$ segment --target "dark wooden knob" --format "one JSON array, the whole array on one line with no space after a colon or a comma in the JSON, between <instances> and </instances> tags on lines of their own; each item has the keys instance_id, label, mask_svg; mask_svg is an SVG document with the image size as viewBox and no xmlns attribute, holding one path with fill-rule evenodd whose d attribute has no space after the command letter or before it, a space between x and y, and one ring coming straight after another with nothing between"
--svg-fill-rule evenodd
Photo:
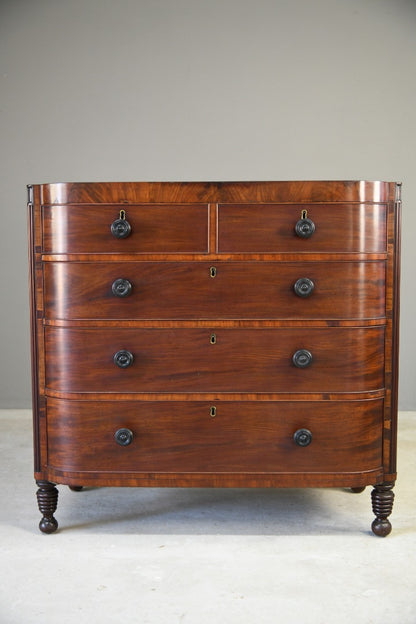
<instances>
[{"instance_id":1,"label":"dark wooden knob","mask_svg":"<svg viewBox=\"0 0 416 624\"><path fill-rule=\"evenodd\" d=\"M118 350L120 351L116 352L113 358L114 363L119 367L124 369L125 368L129 367L133 362L134 358L132 353L127 350Z\"/></svg>"},{"instance_id":2,"label":"dark wooden knob","mask_svg":"<svg viewBox=\"0 0 416 624\"><path fill-rule=\"evenodd\" d=\"M310 351L304 349L300 349L295 352L292 358L293 363L296 367L300 368L304 368L308 367L312 363L313 357Z\"/></svg>"},{"instance_id":3,"label":"dark wooden knob","mask_svg":"<svg viewBox=\"0 0 416 624\"><path fill-rule=\"evenodd\" d=\"M126 428L120 428L122 429L117 430L114 436L116 442L121 446L127 446L132 443L133 439L133 435L132 431Z\"/></svg>"},{"instance_id":4,"label":"dark wooden knob","mask_svg":"<svg viewBox=\"0 0 416 624\"><path fill-rule=\"evenodd\" d=\"M118 278L113 282L112 287L112 291L113 295L122 298L129 296L132 290L132 285L130 281L126 279L122 278Z\"/></svg>"},{"instance_id":5,"label":"dark wooden knob","mask_svg":"<svg viewBox=\"0 0 416 624\"><path fill-rule=\"evenodd\" d=\"M297 280L293 287L295 292L297 296L304 298L309 297L313 292L315 287L314 282L310 279L305 277Z\"/></svg>"},{"instance_id":6,"label":"dark wooden knob","mask_svg":"<svg viewBox=\"0 0 416 624\"><path fill-rule=\"evenodd\" d=\"M129 236L131 232L131 227L128 221L124 218L117 218L111 225L111 231L112 235L116 238L121 239L125 238Z\"/></svg>"},{"instance_id":7,"label":"dark wooden knob","mask_svg":"<svg viewBox=\"0 0 416 624\"><path fill-rule=\"evenodd\" d=\"M307 429L302 429L304 428L297 430L294 434L293 438L295 443L299 446L304 447L308 446L312 441L312 432Z\"/></svg>"},{"instance_id":8,"label":"dark wooden knob","mask_svg":"<svg viewBox=\"0 0 416 624\"><path fill-rule=\"evenodd\" d=\"M312 236L315 231L315 225L313 221L309 218L302 218L296 223L295 227L295 231L298 236L302 238L306 239Z\"/></svg>"}]
</instances>

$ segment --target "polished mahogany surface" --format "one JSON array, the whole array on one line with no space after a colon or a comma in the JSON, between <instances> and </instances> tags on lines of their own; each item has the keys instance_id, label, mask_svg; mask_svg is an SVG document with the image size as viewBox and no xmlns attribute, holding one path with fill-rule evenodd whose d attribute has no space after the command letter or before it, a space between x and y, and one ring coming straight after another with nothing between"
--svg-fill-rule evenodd
<instances>
[{"instance_id":1,"label":"polished mahogany surface","mask_svg":"<svg viewBox=\"0 0 416 624\"><path fill-rule=\"evenodd\" d=\"M86 205L82 206L44 206L43 211L44 230L43 239L43 248L45 252L56 253L114 253L121 252L146 253L159 252L178 253L195 252L206 253L208 248L208 205L191 204L187 205L173 205L109 206L105 205L97 206ZM131 234L124 239L116 239L111 232L111 225L120 215L122 209L125 213L125 217L131 227Z\"/></svg>"},{"instance_id":2,"label":"polished mahogany surface","mask_svg":"<svg viewBox=\"0 0 416 624\"><path fill-rule=\"evenodd\" d=\"M211 262L49 262L44 265L45 287L45 313L47 319L269 319L383 319L385 315L385 261L359 262L230 262L216 262L216 279L210 277ZM113 284L119 279L128 280L131 288L127 295L121 296L113 292ZM296 294L295 285L304 278L312 281L311 292Z\"/></svg>"},{"instance_id":3,"label":"polished mahogany surface","mask_svg":"<svg viewBox=\"0 0 416 624\"><path fill-rule=\"evenodd\" d=\"M302 253L309 252L357 252L380 253L386 251L386 206L377 204L325 204L277 205L254 205L218 205L218 251L236 253L240 252L269 253L282 251ZM315 234L305 241L296 235L294 227L302 212L306 211L307 217L312 219L316 227Z\"/></svg>"},{"instance_id":4,"label":"polished mahogany surface","mask_svg":"<svg viewBox=\"0 0 416 624\"><path fill-rule=\"evenodd\" d=\"M46 386L48 391L70 392L138 392L210 392L266 393L283 392L364 392L383 388L384 327L358 328L341 328L215 329L215 344L211 343L213 333L209 329L155 328L115 328L83 329L47 327L46 332ZM293 362L293 355L304 348L312 354L312 363L305 368L297 368ZM133 362L126 368L119 368L114 362L114 355L121 350L126 350L133 355Z\"/></svg>"},{"instance_id":5,"label":"polished mahogany surface","mask_svg":"<svg viewBox=\"0 0 416 624\"><path fill-rule=\"evenodd\" d=\"M352 463L357 471L380 470L382 451L380 432L383 403L382 399L366 401L340 402L235 402L217 402L215 417L211 416L212 403L200 401L173 402L159 401L137 403L130 401L103 401L90 404L85 401L68 401L48 399L48 437L50 448L49 463L54 468L60 470L113 472L116 465L118 470L131 472L144 471L183 472L263 472L348 471ZM303 426L311 430L313 442L303 449L294 443L294 433ZM114 434L121 427L127 427L133 433L133 440L126 448L114 443Z\"/></svg>"},{"instance_id":6,"label":"polished mahogany surface","mask_svg":"<svg viewBox=\"0 0 416 624\"><path fill-rule=\"evenodd\" d=\"M42 204L109 203L131 203L142 202L146 203L175 202L227 202L234 203L239 202L262 203L273 202L277 203L296 202L308 203L313 202L385 202L394 202L396 198L396 182L353 180L351 181L292 181L196 182L137 182L67 183L45 184L39 186L39 199Z\"/></svg>"},{"instance_id":7,"label":"polished mahogany surface","mask_svg":"<svg viewBox=\"0 0 416 624\"><path fill-rule=\"evenodd\" d=\"M396 471L399 280L400 185L392 182L346 181L302 181L298 182L192 182L74 183L35 185L29 188L29 213L35 466L42 532L56 531L57 483L73 486L274 487L373 487L374 534L385 535L392 529L387 517L391 512Z\"/></svg>"}]
</instances>

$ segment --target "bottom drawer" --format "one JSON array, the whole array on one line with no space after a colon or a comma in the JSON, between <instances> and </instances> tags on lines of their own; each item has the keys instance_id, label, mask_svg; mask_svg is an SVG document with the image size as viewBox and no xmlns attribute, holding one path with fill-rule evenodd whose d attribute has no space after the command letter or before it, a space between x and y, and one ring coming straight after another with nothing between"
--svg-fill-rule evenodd
<instances>
[{"instance_id":1,"label":"bottom drawer","mask_svg":"<svg viewBox=\"0 0 416 624\"><path fill-rule=\"evenodd\" d=\"M246 402L218 401L215 405L202 401L194 402L74 401L47 399L48 464L51 469L73 472L135 473L144 472L183 473L240 473L361 472L378 469L382 461L382 424L383 400L351 401L277 402L250 401ZM118 443L115 435L121 430Z\"/></svg>"}]
</instances>

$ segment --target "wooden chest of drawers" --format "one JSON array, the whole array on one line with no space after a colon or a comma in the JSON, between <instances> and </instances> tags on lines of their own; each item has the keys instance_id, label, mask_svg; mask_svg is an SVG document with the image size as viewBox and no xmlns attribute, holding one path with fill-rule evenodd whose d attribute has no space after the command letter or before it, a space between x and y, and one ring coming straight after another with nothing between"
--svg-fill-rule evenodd
<instances>
[{"instance_id":1,"label":"wooden chest of drawers","mask_svg":"<svg viewBox=\"0 0 416 624\"><path fill-rule=\"evenodd\" d=\"M261 487L348 487L357 492L372 484L373 532L383 536L389 533L396 468L400 184L384 182L331 182L149 183L57 184L29 186L29 212L35 471L42 532L56 531L57 483L79 490L83 486Z\"/></svg>"}]
</instances>

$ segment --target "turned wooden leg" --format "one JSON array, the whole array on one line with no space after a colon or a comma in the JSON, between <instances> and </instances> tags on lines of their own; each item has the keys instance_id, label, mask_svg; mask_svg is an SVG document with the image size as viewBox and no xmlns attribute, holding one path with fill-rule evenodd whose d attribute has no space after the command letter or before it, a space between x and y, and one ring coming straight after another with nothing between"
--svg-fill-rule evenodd
<instances>
[{"instance_id":1,"label":"turned wooden leg","mask_svg":"<svg viewBox=\"0 0 416 624\"><path fill-rule=\"evenodd\" d=\"M39 524L39 529L44 533L52 533L58 529L58 523L53 514L56 511L58 498L58 491L54 484L48 481L41 480L36 482L39 488L36 494L37 495L38 507L43 516Z\"/></svg>"},{"instance_id":2,"label":"turned wooden leg","mask_svg":"<svg viewBox=\"0 0 416 624\"><path fill-rule=\"evenodd\" d=\"M394 494L392 490L394 486L394 482L392 483L384 483L379 485L375 485L371 494L373 511L376 517L372 524L372 530L375 535L383 537L387 536L391 532L392 528L390 521L386 518L391 514L394 500Z\"/></svg>"}]
</instances>

